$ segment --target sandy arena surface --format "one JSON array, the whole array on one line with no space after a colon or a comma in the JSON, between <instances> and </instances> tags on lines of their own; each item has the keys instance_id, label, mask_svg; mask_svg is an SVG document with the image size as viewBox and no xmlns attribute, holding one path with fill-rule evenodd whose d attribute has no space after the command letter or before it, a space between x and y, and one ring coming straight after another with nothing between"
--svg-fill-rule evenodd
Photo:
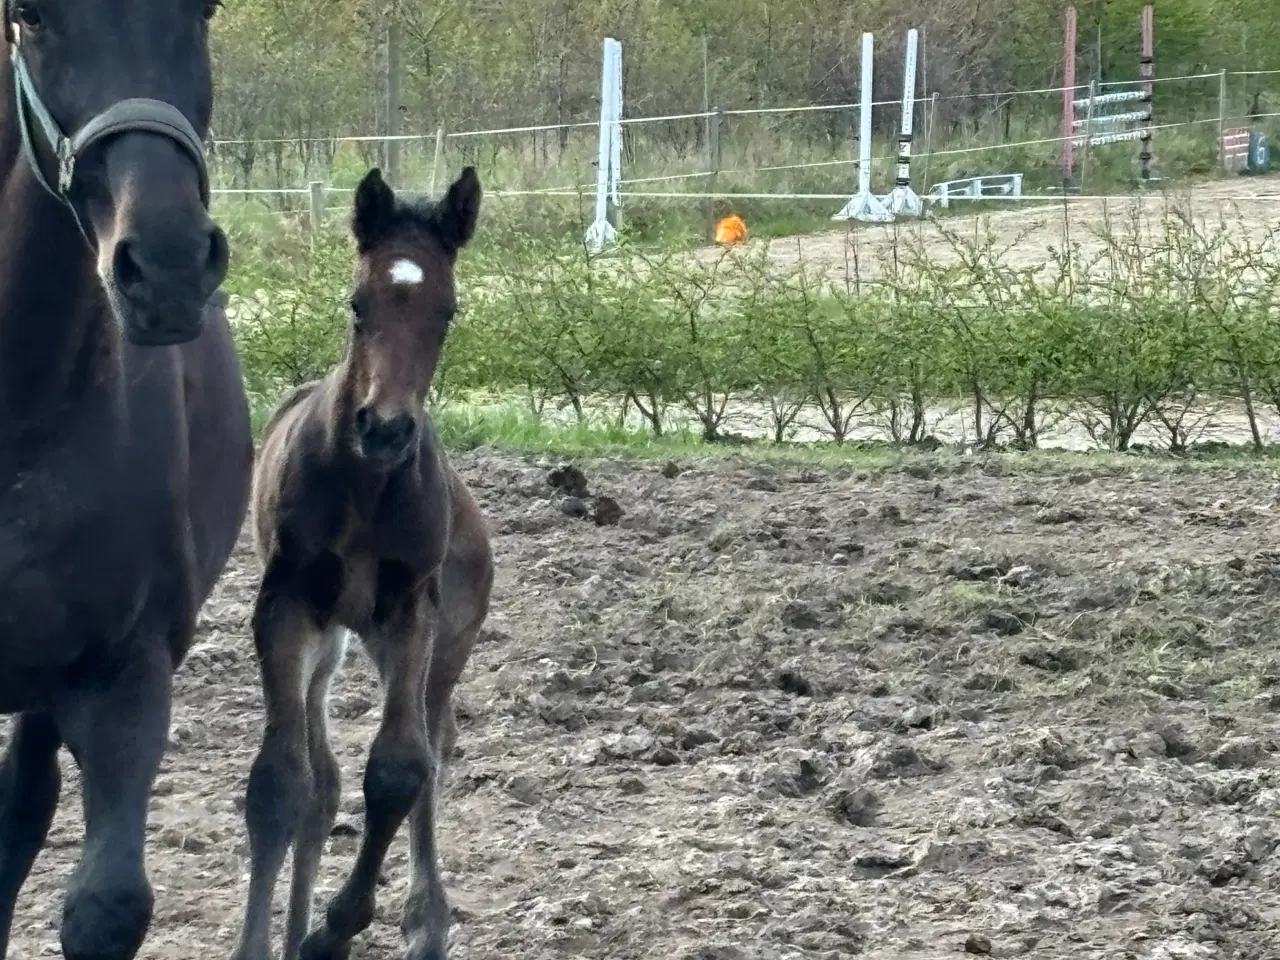
<instances>
[{"instance_id":1,"label":"sandy arena surface","mask_svg":"<svg viewBox=\"0 0 1280 960\"><path fill-rule=\"evenodd\" d=\"M932 958L965 954L1054 958L1273 958L1280 955L1280 892L1276 708L1280 703L1280 503L1271 469L1072 457L1032 461L924 454L887 469L821 468L722 460L687 461L673 478L655 463L584 462L592 493L615 498L625 513L616 527L570 517L546 480L551 463L477 450L458 459L492 525L500 570L492 616L460 690L460 747L442 803L443 868L455 911L451 955L458 960L878 958ZM247 885L241 798L261 727L260 697L247 620L259 570L245 539L204 612L196 645L179 675L170 747L153 801L148 851L158 910L142 957L183 960L230 955ZM369 663L354 649L331 706L344 777L343 810L322 872L321 895L331 892L352 862L361 815L360 772L380 699ZM69 760L62 803L50 842L20 900L11 957L55 956L62 889L80 844L79 788ZM375 925L355 942L354 958L400 957L399 912L408 872L403 834L389 857Z\"/></svg>"},{"instance_id":2,"label":"sandy arena surface","mask_svg":"<svg viewBox=\"0 0 1280 960\"><path fill-rule=\"evenodd\" d=\"M881 264L894 248L919 243L935 261L946 262L955 255L944 231L969 240L992 233L997 249L1005 249L1004 262L1014 268L1036 267L1048 262L1050 249L1063 247L1064 239L1080 245L1081 255L1086 259L1104 249L1099 232L1129 234L1137 223L1140 237L1160 236L1162 218L1170 214L1189 217L1204 229L1225 225L1232 236L1258 239L1280 226L1280 173L1208 181L1188 186L1156 184L1142 194L1105 198L1072 198L1065 206L1060 202L1031 203L1006 201L975 214L965 212L965 201L954 201L950 213L937 220L900 220L887 225L868 224L807 235L749 242L748 250L767 245L770 260L783 270L800 262L825 268L836 276L852 275L868 281L881 274ZM701 249L699 256L710 259L720 255L716 247Z\"/></svg>"}]
</instances>

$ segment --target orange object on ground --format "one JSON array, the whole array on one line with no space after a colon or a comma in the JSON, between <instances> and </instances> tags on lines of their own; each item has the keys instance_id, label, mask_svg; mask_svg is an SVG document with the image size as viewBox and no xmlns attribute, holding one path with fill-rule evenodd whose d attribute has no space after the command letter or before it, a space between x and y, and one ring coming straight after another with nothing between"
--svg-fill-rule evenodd
<instances>
[{"instance_id":1,"label":"orange object on ground","mask_svg":"<svg viewBox=\"0 0 1280 960\"><path fill-rule=\"evenodd\" d=\"M747 237L747 227L742 218L734 213L722 219L717 225L715 237L717 243L727 245L739 244L745 241Z\"/></svg>"}]
</instances>

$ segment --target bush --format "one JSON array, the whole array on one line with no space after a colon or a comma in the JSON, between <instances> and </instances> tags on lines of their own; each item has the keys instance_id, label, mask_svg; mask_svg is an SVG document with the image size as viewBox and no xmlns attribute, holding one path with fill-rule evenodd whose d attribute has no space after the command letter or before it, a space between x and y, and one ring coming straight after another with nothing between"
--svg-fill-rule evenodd
<instances>
[{"instance_id":1,"label":"bush","mask_svg":"<svg viewBox=\"0 0 1280 960\"><path fill-rule=\"evenodd\" d=\"M578 243L512 235L464 254L459 265L463 309L450 336L437 381L436 399L521 396L534 418L566 413L581 424L601 415L620 425L637 422L656 435L688 426L710 442L729 440L736 428L750 424L779 444L796 438L805 427L838 444L878 431L895 443L923 443L933 428L930 411L945 403L961 411L977 445L1035 447L1050 424L1070 418L1111 449L1128 450L1142 428L1154 429L1171 451L1186 450L1226 401L1242 404L1256 447L1264 444L1259 411L1280 409L1280 272L1272 238L1237 240L1169 215L1154 240L1119 230L1106 235L1101 253L1086 259L1077 244L1034 269L1016 268L990 235L951 236L947 255L931 257L905 241L887 256L874 280L854 282L801 264L780 270L762 249L683 253L621 249L595 256ZM250 390L262 398L325 372L342 351L351 252L345 240L327 240L307 255L255 261L238 269L232 284L236 329Z\"/></svg>"}]
</instances>

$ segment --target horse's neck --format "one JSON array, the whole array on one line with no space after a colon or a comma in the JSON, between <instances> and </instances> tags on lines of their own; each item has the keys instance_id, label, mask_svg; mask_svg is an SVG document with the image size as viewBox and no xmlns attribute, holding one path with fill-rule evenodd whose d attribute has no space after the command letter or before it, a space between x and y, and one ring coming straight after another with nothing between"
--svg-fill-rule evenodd
<instances>
[{"instance_id":1,"label":"horse's neck","mask_svg":"<svg viewBox=\"0 0 1280 960\"><path fill-rule=\"evenodd\" d=\"M32 173L21 148L20 136L13 110L12 76L6 62L0 62L0 418L12 425L35 420L74 403L94 377L98 360L111 349L116 337L104 295L95 275L92 255L67 210L44 191Z\"/></svg>"}]
</instances>

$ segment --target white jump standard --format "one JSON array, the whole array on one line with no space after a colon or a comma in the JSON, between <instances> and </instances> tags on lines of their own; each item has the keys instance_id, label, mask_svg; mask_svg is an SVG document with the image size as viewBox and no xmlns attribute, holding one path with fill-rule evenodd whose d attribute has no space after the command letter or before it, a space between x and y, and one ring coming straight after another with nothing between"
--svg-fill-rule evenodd
<instances>
[{"instance_id":1,"label":"white jump standard","mask_svg":"<svg viewBox=\"0 0 1280 960\"><path fill-rule=\"evenodd\" d=\"M616 219L620 211L621 201L619 187L621 174L622 64L622 44L615 39L605 38L603 52L595 217L586 234L585 241L590 252L598 253L617 239L617 230L614 223L609 221L609 208L611 199Z\"/></svg>"},{"instance_id":2,"label":"white jump standard","mask_svg":"<svg viewBox=\"0 0 1280 960\"><path fill-rule=\"evenodd\" d=\"M872 142L873 34L864 32L862 39L860 123L858 174L858 193L831 219L840 221L853 219L866 222L893 222L894 216L881 200L871 193Z\"/></svg>"},{"instance_id":3,"label":"white jump standard","mask_svg":"<svg viewBox=\"0 0 1280 960\"><path fill-rule=\"evenodd\" d=\"M905 61L900 133L898 139L899 144L895 185L887 199L887 207L895 216L904 214L918 217L923 215L922 199L912 190L910 169L912 153L913 125L918 46L918 31L913 28L908 31Z\"/></svg>"}]
</instances>

